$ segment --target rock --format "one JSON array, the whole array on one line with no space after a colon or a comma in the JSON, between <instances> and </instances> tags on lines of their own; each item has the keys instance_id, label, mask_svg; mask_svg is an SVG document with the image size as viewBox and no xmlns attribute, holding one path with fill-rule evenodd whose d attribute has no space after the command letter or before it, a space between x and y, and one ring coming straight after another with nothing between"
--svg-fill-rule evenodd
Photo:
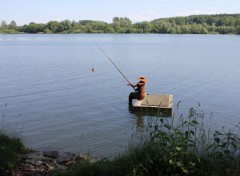
<instances>
[{"instance_id":1,"label":"rock","mask_svg":"<svg viewBox=\"0 0 240 176\"><path fill-rule=\"evenodd\" d=\"M70 159L76 156L74 155L76 154L67 152L62 152L61 154L60 152L59 158L56 160L58 164L67 164L65 163L69 162Z\"/></svg>"},{"instance_id":2,"label":"rock","mask_svg":"<svg viewBox=\"0 0 240 176\"><path fill-rule=\"evenodd\" d=\"M56 167L57 169L62 170L66 170L67 168L67 167L63 165L57 164Z\"/></svg>"},{"instance_id":3,"label":"rock","mask_svg":"<svg viewBox=\"0 0 240 176\"><path fill-rule=\"evenodd\" d=\"M46 163L54 165L57 163L55 159L49 158L43 158L42 161L43 165Z\"/></svg>"},{"instance_id":4,"label":"rock","mask_svg":"<svg viewBox=\"0 0 240 176\"><path fill-rule=\"evenodd\" d=\"M87 159L87 156L86 156L82 154L78 154L75 156L76 160L79 160L77 161Z\"/></svg>"},{"instance_id":5,"label":"rock","mask_svg":"<svg viewBox=\"0 0 240 176\"><path fill-rule=\"evenodd\" d=\"M14 175L17 176L42 176L49 175L51 171L57 168L61 170L65 170L72 166L77 162L81 160L88 159L90 159L90 162L95 162L101 159L94 157L89 157L88 155L76 154L68 152L49 151L45 151L43 152L31 152L20 157L20 167L15 170L14 171ZM3 168L0 167L0 176L9 176L11 173Z\"/></svg>"},{"instance_id":6,"label":"rock","mask_svg":"<svg viewBox=\"0 0 240 176\"><path fill-rule=\"evenodd\" d=\"M44 157L56 159L59 157L59 152L57 151L44 151L43 154Z\"/></svg>"}]
</instances>

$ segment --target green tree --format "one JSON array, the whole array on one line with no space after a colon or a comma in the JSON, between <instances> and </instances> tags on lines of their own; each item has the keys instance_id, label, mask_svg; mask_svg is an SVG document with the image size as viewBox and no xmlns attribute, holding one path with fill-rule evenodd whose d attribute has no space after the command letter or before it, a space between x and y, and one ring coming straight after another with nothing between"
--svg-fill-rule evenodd
<instances>
[{"instance_id":1,"label":"green tree","mask_svg":"<svg viewBox=\"0 0 240 176\"><path fill-rule=\"evenodd\" d=\"M48 28L46 28L46 30L45 28L43 32L47 34L51 34L53 32Z\"/></svg>"},{"instance_id":2,"label":"green tree","mask_svg":"<svg viewBox=\"0 0 240 176\"><path fill-rule=\"evenodd\" d=\"M39 24L32 22L27 25L24 25L19 31L27 33L44 33L45 28L46 30L46 25L44 24Z\"/></svg>"},{"instance_id":3,"label":"green tree","mask_svg":"<svg viewBox=\"0 0 240 176\"><path fill-rule=\"evenodd\" d=\"M31 33L37 33L38 32L38 28L36 23L32 22L30 23L28 24L30 25L26 25L24 29L24 32Z\"/></svg>"},{"instance_id":4,"label":"green tree","mask_svg":"<svg viewBox=\"0 0 240 176\"><path fill-rule=\"evenodd\" d=\"M95 31L91 28L93 27L89 24L88 23L85 27L85 33L93 33Z\"/></svg>"},{"instance_id":5,"label":"green tree","mask_svg":"<svg viewBox=\"0 0 240 176\"><path fill-rule=\"evenodd\" d=\"M218 26L222 26L223 24L223 20L221 19L219 19L216 24Z\"/></svg>"},{"instance_id":6,"label":"green tree","mask_svg":"<svg viewBox=\"0 0 240 176\"><path fill-rule=\"evenodd\" d=\"M167 22L159 20L157 21L155 21L153 25L153 32L156 33L171 33L171 29L172 27L170 22Z\"/></svg>"},{"instance_id":7,"label":"green tree","mask_svg":"<svg viewBox=\"0 0 240 176\"><path fill-rule=\"evenodd\" d=\"M8 26L6 21L2 20L1 25L1 29L4 29L2 30L7 29L7 25Z\"/></svg>"},{"instance_id":8,"label":"green tree","mask_svg":"<svg viewBox=\"0 0 240 176\"><path fill-rule=\"evenodd\" d=\"M60 25L62 25L64 31L68 31L71 30L72 24L70 20L65 20L61 22Z\"/></svg>"},{"instance_id":9,"label":"green tree","mask_svg":"<svg viewBox=\"0 0 240 176\"><path fill-rule=\"evenodd\" d=\"M180 25L181 33L182 34L189 34L190 32L189 25L182 25L181 27Z\"/></svg>"},{"instance_id":10,"label":"green tree","mask_svg":"<svg viewBox=\"0 0 240 176\"><path fill-rule=\"evenodd\" d=\"M120 22L120 18L118 17L114 17L113 20L112 26L115 32L116 33L120 33L120 27L121 29Z\"/></svg>"},{"instance_id":11,"label":"green tree","mask_svg":"<svg viewBox=\"0 0 240 176\"><path fill-rule=\"evenodd\" d=\"M134 24L134 27L137 29L142 29L143 34L144 33L148 33L151 32L152 28L152 26L150 22L145 21L143 22L142 22Z\"/></svg>"},{"instance_id":12,"label":"green tree","mask_svg":"<svg viewBox=\"0 0 240 176\"><path fill-rule=\"evenodd\" d=\"M118 27L119 29L120 25L120 18L118 17L114 17L113 20L113 24L112 24L114 28Z\"/></svg>"},{"instance_id":13,"label":"green tree","mask_svg":"<svg viewBox=\"0 0 240 176\"><path fill-rule=\"evenodd\" d=\"M71 28L70 32L73 33L81 33L81 28L80 30L81 26L79 25L80 24L74 21L73 20L71 24Z\"/></svg>"},{"instance_id":14,"label":"green tree","mask_svg":"<svg viewBox=\"0 0 240 176\"><path fill-rule=\"evenodd\" d=\"M237 27L240 26L240 17L238 18L237 18L234 25Z\"/></svg>"},{"instance_id":15,"label":"green tree","mask_svg":"<svg viewBox=\"0 0 240 176\"><path fill-rule=\"evenodd\" d=\"M132 23L130 19L126 17L123 18L123 17L118 18L120 17L114 17L113 19L113 23L112 24L114 28L121 28L119 27L124 28L131 28L132 27Z\"/></svg>"},{"instance_id":16,"label":"green tree","mask_svg":"<svg viewBox=\"0 0 240 176\"><path fill-rule=\"evenodd\" d=\"M237 34L240 34L240 25L237 29Z\"/></svg>"},{"instance_id":17,"label":"green tree","mask_svg":"<svg viewBox=\"0 0 240 176\"><path fill-rule=\"evenodd\" d=\"M185 18L181 17L177 17L176 19L175 17L175 23L178 25L184 25L185 23Z\"/></svg>"},{"instance_id":18,"label":"green tree","mask_svg":"<svg viewBox=\"0 0 240 176\"><path fill-rule=\"evenodd\" d=\"M186 17L163 18L154 20L150 22L145 21L136 23L133 24L129 18L123 17L114 17L111 24L102 21L82 20L78 22L66 20L60 22L56 21L50 21L46 24L38 24L33 22L23 26L17 26L16 22L12 20L9 25L3 20L0 27L2 33L13 33L17 32L36 33L44 32L45 33L166 33L189 34L187 33L198 34L214 33L227 34L231 33L235 34L239 34L240 18L240 14L221 14L219 15L194 15Z\"/></svg>"},{"instance_id":19,"label":"green tree","mask_svg":"<svg viewBox=\"0 0 240 176\"><path fill-rule=\"evenodd\" d=\"M55 30L54 32L57 33L61 33L65 31L66 31L66 30L63 24L58 24L58 25Z\"/></svg>"},{"instance_id":20,"label":"green tree","mask_svg":"<svg viewBox=\"0 0 240 176\"><path fill-rule=\"evenodd\" d=\"M227 26L234 26L235 25L235 21L234 17L230 16L228 17L226 17L223 22L224 25Z\"/></svg>"},{"instance_id":21,"label":"green tree","mask_svg":"<svg viewBox=\"0 0 240 176\"><path fill-rule=\"evenodd\" d=\"M174 23L170 25L172 26L171 29L171 33L174 34L181 34L182 33L181 26L182 25L177 25Z\"/></svg>"},{"instance_id":22,"label":"green tree","mask_svg":"<svg viewBox=\"0 0 240 176\"><path fill-rule=\"evenodd\" d=\"M15 29L14 30L17 28L17 23L15 21L11 21L9 25L10 30L11 29Z\"/></svg>"},{"instance_id":23,"label":"green tree","mask_svg":"<svg viewBox=\"0 0 240 176\"><path fill-rule=\"evenodd\" d=\"M209 33L218 33L217 28L214 23L210 26L209 24L207 27L208 32L209 30Z\"/></svg>"},{"instance_id":24,"label":"green tree","mask_svg":"<svg viewBox=\"0 0 240 176\"><path fill-rule=\"evenodd\" d=\"M115 33L115 29L114 31L113 27L109 26L104 29L104 33Z\"/></svg>"},{"instance_id":25,"label":"green tree","mask_svg":"<svg viewBox=\"0 0 240 176\"><path fill-rule=\"evenodd\" d=\"M91 23L92 27L93 30L97 32L104 32L104 31L107 26L108 25L104 22L99 21L95 21Z\"/></svg>"},{"instance_id":26,"label":"green tree","mask_svg":"<svg viewBox=\"0 0 240 176\"><path fill-rule=\"evenodd\" d=\"M129 28L132 27L132 23L130 19L126 17L124 18L120 18L120 25L121 27L125 27Z\"/></svg>"},{"instance_id":27,"label":"green tree","mask_svg":"<svg viewBox=\"0 0 240 176\"><path fill-rule=\"evenodd\" d=\"M231 26L219 26L217 29L217 31L221 34L226 34L237 33L237 29L235 27Z\"/></svg>"},{"instance_id":28,"label":"green tree","mask_svg":"<svg viewBox=\"0 0 240 176\"><path fill-rule=\"evenodd\" d=\"M51 21L47 23L47 28L53 32L54 33L55 33L57 29L60 24L59 22L55 21Z\"/></svg>"},{"instance_id":29,"label":"green tree","mask_svg":"<svg viewBox=\"0 0 240 176\"><path fill-rule=\"evenodd\" d=\"M216 23L216 20L215 22L214 17L208 17L206 21L207 24L211 26L212 25Z\"/></svg>"}]
</instances>

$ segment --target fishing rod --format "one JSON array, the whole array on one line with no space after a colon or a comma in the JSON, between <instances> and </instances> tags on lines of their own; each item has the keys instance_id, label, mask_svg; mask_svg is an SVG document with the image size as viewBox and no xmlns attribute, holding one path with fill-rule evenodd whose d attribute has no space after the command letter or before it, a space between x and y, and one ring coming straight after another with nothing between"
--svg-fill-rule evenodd
<instances>
[{"instance_id":1,"label":"fishing rod","mask_svg":"<svg viewBox=\"0 0 240 176\"><path fill-rule=\"evenodd\" d=\"M118 71L125 79L129 84L130 86L131 84L130 82L127 78L116 65L106 53L97 43L95 43L97 46L108 59ZM134 87L133 89L135 90Z\"/></svg>"}]
</instances>

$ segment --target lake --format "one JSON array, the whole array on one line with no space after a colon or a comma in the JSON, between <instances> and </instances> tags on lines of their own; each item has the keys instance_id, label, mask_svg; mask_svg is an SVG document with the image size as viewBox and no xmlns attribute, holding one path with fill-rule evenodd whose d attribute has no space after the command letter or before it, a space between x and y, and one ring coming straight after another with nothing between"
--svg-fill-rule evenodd
<instances>
[{"instance_id":1,"label":"lake","mask_svg":"<svg viewBox=\"0 0 240 176\"><path fill-rule=\"evenodd\" d=\"M0 129L19 134L26 145L37 150L54 150L85 153L101 157L112 157L122 152L127 148L133 134L144 128L150 117L131 113L128 109L128 95L132 91L131 87L127 86L127 82L97 47L96 43L101 47L131 82L136 84L138 76L143 75L148 76L147 92L151 94L174 94L174 107L175 117L179 117L181 113L186 115L191 106L195 108L201 103L200 109L209 117L213 113L210 127L214 130L222 127L233 128L240 120L240 92L240 35L185 35L129 34L108 34L30 35L18 35L0 35ZM179 110L175 107L180 100ZM91 72L93 67L95 71Z\"/></svg>"}]
</instances>

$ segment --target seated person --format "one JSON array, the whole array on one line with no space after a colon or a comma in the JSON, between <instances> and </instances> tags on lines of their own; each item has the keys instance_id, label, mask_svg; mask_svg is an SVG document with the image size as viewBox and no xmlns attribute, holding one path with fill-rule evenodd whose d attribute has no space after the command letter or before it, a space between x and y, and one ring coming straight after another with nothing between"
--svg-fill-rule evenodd
<instances>
[{"instance_id":1,"label":"seated person","mask_svg":"<svg viewBox=\"0 0 240 176\"><path fill-rule=\"evenodd\" d=\"M133 87L136 92L131 92L129 95L129 104L131 107L132 103L133 98L134 99L141 100L145 97L146 93L145 88L145 83L148 81L146 77L145 76L141 76L137 78L140 81L135 85L134 85L130 83L128 84Z\"/></svg>"}]
</instances>

